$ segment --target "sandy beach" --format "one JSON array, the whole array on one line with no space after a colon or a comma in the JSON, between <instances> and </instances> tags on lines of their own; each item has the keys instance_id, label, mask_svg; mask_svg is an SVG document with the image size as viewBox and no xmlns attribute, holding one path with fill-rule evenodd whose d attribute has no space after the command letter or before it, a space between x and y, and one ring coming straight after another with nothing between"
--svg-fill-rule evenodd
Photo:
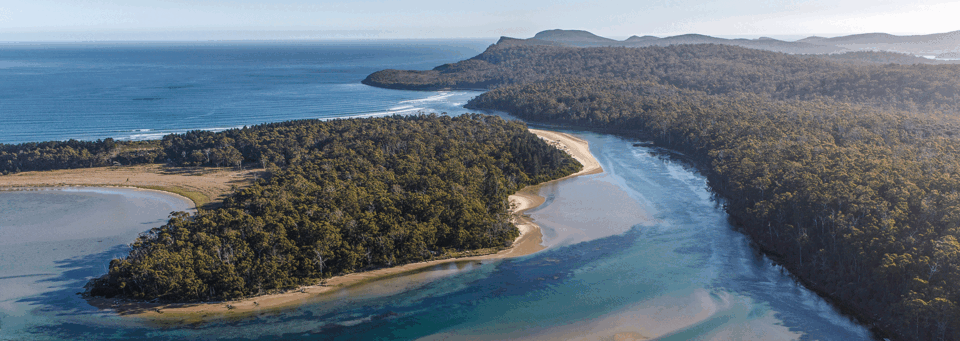
<instances>
[{"instance_id":1,"label":"sandy beach","mask_svg":"<svg viewBox=\"0 0 960 341\"><path fill-rule=\"evenodd\" d=\"M510 248L494 253L473 252L464 252L468 256L408 264L399 266L349 274L328 279L321 285L306 286L296 290L225 302L176 304L155 304L139 302L124 302L113 299L91 298L89 303L102 309L112 309L123 315L139 317L160 322L165 321L176 323L199 321L208 318L240 316L268 309L274 309L297 305L308 302L311 298L343 288L375 280L380 278L413 272L445 263L500 259L524 256L543 250L541 228L523 213L544 203L545 199L537 194L542 184L522 189L509 197L514 215L515 222L521 233ZM580 172L561 179L550 181L556 182L570 177L603 172L600 165L590 152L587 142L568 134L542 130L531 129L529 130L558 148L567 152L585 166ZM470 253L477 254L469 257Z\"/></svg>"},{"instance_id":2,"label":"sandy beach","mask_svg":"<svg viewBox=\"0 0 960 341\"><path fill-rule=\"evenodd\" d=\"M542 139L568 153L584 166L581 171L563 178L553 181L557 181L572 177L584 175L601 173L603 170L597 159L591 154L587 141L566 133L535 129L529 129L529 131L535 134Z\"/></svg>"}]
</instances>

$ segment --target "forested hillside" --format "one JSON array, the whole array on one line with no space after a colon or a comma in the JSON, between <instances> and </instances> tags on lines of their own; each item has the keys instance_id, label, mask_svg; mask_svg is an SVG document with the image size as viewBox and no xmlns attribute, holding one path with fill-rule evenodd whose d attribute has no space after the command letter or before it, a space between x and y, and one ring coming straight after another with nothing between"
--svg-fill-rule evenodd
<instances>
[{"instance_id":1,"label":"forested hillside","mask_svg":"<svg viewBox=\"0 0 960 341\"><path fill-rule=\"evenodd\" d=\"M142 234L133 244L129 256L111 261L108 274L90 283L90 295L171 301L202 301L242 297L307 284L338 274L432 259L452 251L507 247L520 234L510 221L508 195L522 187L574 173L583 167L568 155L529 133L523 123L507 122L495 116L465 115L454 118L433 115L327 121L298 121L263 125L217 133L199 132L168 136L161 142L174 163L200 165L237 162L258 162L270 169L272 175L236 192L216 211L200 211L197 215L175 214L167 224Z\"/></svg>"},{"instance_id":2,"label":"forested hillside","mask_svg":"<svg viewBox=\"0 0 960 341\"><path fill-rule=\"evenodd\" d=\"M652 84L567 80L501 88L487 93L472 101L470 107L503 110L522 118L606 129L615 128L621 133L653 140L662 145L681 150L699 164L714 190L725 198L726 209L759 246L779 256L785 267L812 286L889 331L925 340L941 335L957 336L960 271L960 216L956 210L960 205L960 144L953 134L958 122L933 120L911 114L827 101L774 101L750 94L717 96Z\"/></svg>"},{"instance_id":3,"label":"forested hillside","mask_svg":"<svg viewBox=\"0 0 960 341\"><path fill-rule=\"evenodd\" d=\"M726 209L747 235L800 279L889 338L916 340L960 340L960 215L960 119L957 115L960 101L960 66L861 65L714 45L687 45L658 48L568 48L547 46L493 47L474 59L421 74L435 77L432 84L415 80L412 87L473 85L484 82L492 89L470 102L468 108L504 111L531 121L557 123L654 140L660 146L683 151L709 179L710 186L723 197ZM391 86L400 87L406 74L394 71Z\"/></svg>"},{"instance_id":4,"label":"forested hillside","mask_svg":"<svg viewBox=\"0 0 960 341\"><path fill-rule=\"evenodd\" d=\"M636 48L652 46L666 46L686 44L712 44L743 47L753 49L794 54L823 55L832 55L866 51L894 52L914 56L925 56L936 55L940 58L949 58L950 52L955 53L960 42L960 31L922 35L900 36L882 33L859 34L829 38L825 37L812 36L795 41L780 40L768 37L760 37L756 39L737 38L733 39L720 38L701 34L686 34L664 37L646 35L641 37L634 35L622 41L601 37L587 31L555 29L538 32L533 38L523 39L501 37L497 44L547 45L573 47L625 47ZM919 57L912 60L908 59L898 60L893 63L924 64L950 63L953 61L935 60Z\"/></svg>"},{"instance_id":5,"label":"forested hillside","mask_svg":"<svg viewBox=\"0 0 960 341\"><path fill-rule=\"evenodd\" d=\"M513 84L522 84L562 77L629 80L635 82L647 81L715 94L748 92L776 99L809 99L823 97L844 101L910 109L960 111L960 65L884 65L840 62L832 60L843 57L800 56L721 45L681 45L662 47L628 48L582 48L504 44L491 46L483 53L471 59L425 71L384 70L370 75L364 80L365 84L396 89L455 89L492 88Z\"/></svg>"}]
</instances>

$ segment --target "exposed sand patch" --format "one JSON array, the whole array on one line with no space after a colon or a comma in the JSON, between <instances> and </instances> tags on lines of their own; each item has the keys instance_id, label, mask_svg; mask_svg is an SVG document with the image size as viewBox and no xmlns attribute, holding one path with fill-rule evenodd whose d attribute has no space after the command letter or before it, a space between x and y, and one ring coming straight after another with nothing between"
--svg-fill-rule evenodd
<instances>
[{"instance_id":1,"label":"exposed sand patch","mask_svg":"<svg viewBox=\"0 0 960 341\"><path fill-rule=\"evenodd\" d=\"M170 167L158 164L61 170L24 172L0 177L0 188L9 190L30 187L80 186L101 187L134 187L161 190L188 197L199 207L211 202L221 202L224 197L232 192L232 187L242 187L251 183L262 170L235 170L227 168L192 168Z\"/></svg>"},{"instance_id":2,"label":"exposed sand patch","mask_svg":"<svg viewBox=\"0 0 960 341\"><path fill-rule=\"evenodd\" d=\"M588 143L584 140L569 134L559 132L535 129L529 129L529 131L535 134L549 143L567 152L584 166L581 171L564 178L573 177L583 175L601 173L603 170L599 162L590 152Z\"/></svg>"}]
</instances>

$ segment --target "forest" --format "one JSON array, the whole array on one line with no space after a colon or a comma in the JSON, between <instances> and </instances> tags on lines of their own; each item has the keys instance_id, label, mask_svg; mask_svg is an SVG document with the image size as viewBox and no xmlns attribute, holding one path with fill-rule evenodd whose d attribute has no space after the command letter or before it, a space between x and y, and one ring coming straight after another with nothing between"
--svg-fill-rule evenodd
<instances>
[{"instance_id":1,"label":"forest","mask_svg":"<svg viewBox=\"0 0 960 341\"><path fill-rule=\"evenodd\" d=\"M856 63L714 45L680 45L648 48L569 48L549 46L494 46L473 59L427 71L373 73L368 80L399 88L409 80L412 87L486 87L492 89L469 102L467 108L504 111L532 122L546 122L651 140L661 147L679 151L705 175L738 228L800 280L887 338L907 340L960 340L960 200L960 87L960 67L949 65L907 65Z\"/></svg>"},{"instance_id":2,"label":"forest","mask_svg":"<svg viewBox=\"0 0 960 341\"><path fill-rule=\"evenodd\" d=\"M450 252L510 246L520 231L512 224L508 196L525 186L566 176L583 168L576 160L530 133L523 123L506 121L498 117L469 114L456 117L429 115L324 121L309 120L267 124L215 133L200 131L166 136L160 143L171 164L201 166L247 164L266 167L269 174L248 187L239 189L216 210L200 210L194 215L174 213L167 224L140 234L126 257L111 260L108 274L89 282L89 295L178 302L233 299L314 284L335 275L444 257Z\"/></svg>"},{"instance_id":3,"label":"forest","mask_svg":"<svg viewBox=\"0 0 960 341\"><path fill-rule=\"evenodd\" d=\"M20 172L33 171L98 167L120 165L145 164L162 162L164 159L157 141L118 141L108 138L103 140L89 141L80 141L76 140L60 141L32 142L17 144L0 144L0 174L7 175Z\"/></svg>"},{"instance_id":4,"label":"forest","mask_svg":"<svg viewBox=\"0 0 960 341\"><path fill-rule=\"evenodd\" d=\"M724 45L678 45L662 47L629 48L625 47L580 48L550 46L505 44L492 46L476 57L456 63L442 65L427 71L384 70L369 75L363 83L388 88L424 90L441 89L490 89L515 84L524 84L564 77L651 82L714 94L747 92L777 99L812 99L824 97L838 100L911 110L938 111L960 111L960 67L953 65L909 65L842 62L843 58L838 56L791 55Z\"/></svg>"}]
</instances>

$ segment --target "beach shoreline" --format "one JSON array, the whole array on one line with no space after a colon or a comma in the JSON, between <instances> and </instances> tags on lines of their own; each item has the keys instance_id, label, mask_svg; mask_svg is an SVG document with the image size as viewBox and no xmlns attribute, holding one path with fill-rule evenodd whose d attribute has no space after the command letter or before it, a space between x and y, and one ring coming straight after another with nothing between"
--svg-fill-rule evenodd
<instances>
[{"instance_id":1,"label":"beach shoreline","mask_svg":"<svg viewBox=\"0 0 960 341\"><path fill-rule=\"evenodd\" d=\"M565 151L584 166L581 171L562 178L526 187L509 196L514 223L521 232L511 247L499 251L491 250L467 251L454 258L441 259L342 275L324 280L321 284L302 287L298 289L237 300L217 302L163 304L92 297L87 299L88 303L102 310L113 310L122 315L157 321L179 322L198 322L210 318L241 316L269 309L278 309L299 305L314 297L366 282L423 270L427 268L450 263L504 259L524 256L544 250L541 229L525 212L543 204L546 199L538 194L541 186L577 176L601 173L602 168L590 152L586 141L565 133L534 129L528 129L533 133L559 149ZM109 167L94 169L90 176L84 176L90 169L32 172L0 177L0 188L11 189L29 189L41 187L77 186L92 187L130 187L160 190L171 187L195 189L213 200L221 199L228 193L227 189L255 176L253 171L229 171L219 170L202 174L180 176L164 173L164 166L156 165L145 166ZM180 193L165 191L174 194Z\"/></svg>"}]
</instances>

